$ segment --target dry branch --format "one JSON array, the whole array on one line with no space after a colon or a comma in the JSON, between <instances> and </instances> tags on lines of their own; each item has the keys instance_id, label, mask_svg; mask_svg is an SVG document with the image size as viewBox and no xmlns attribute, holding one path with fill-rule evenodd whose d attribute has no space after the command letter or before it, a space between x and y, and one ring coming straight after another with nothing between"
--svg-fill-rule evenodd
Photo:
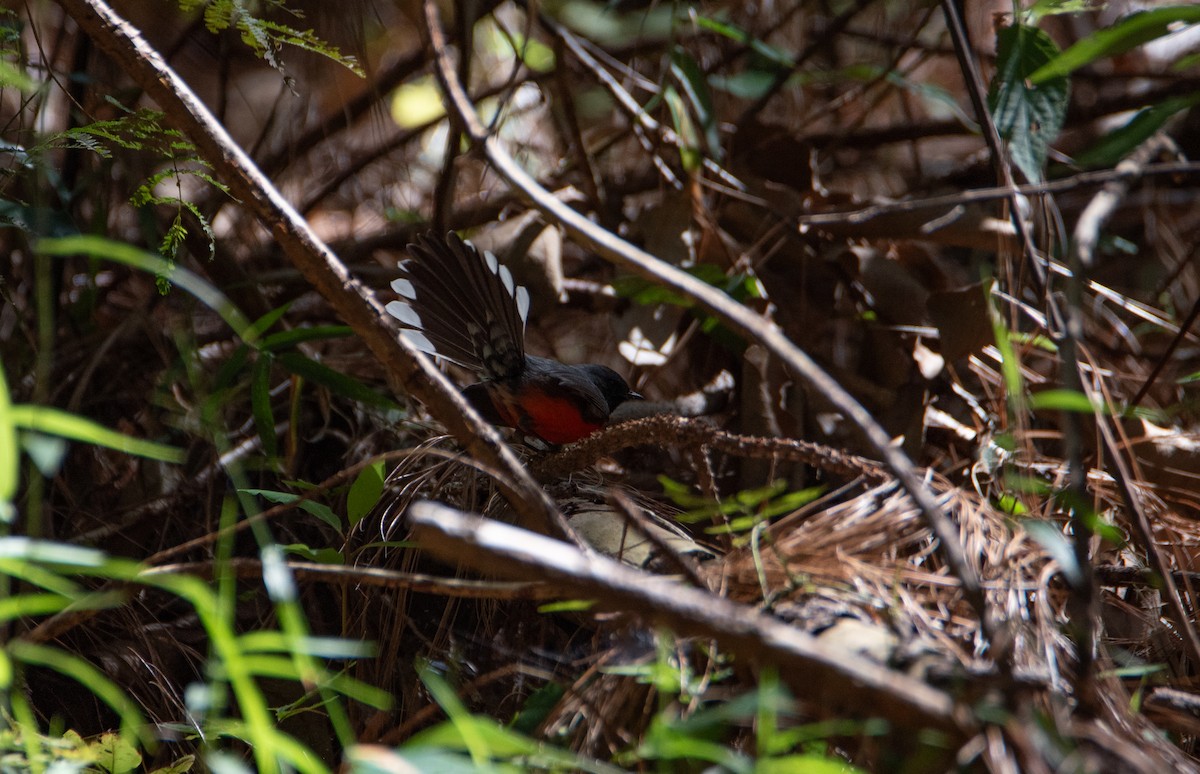
<instances>
[{"instance_id":1,"label":"dry branch","mask_svg":"<svg viewBox=\"0 0 1200 774\"><path fill-rule=\"evenodd\" d=\"M549 531L561 525L556 508L493 428L482 421L452 384L433 365L430 360L400 340L372 291L357 281L230 136L202 102L133 27L101 0L61 0L61 4L80 26L163 110L169 122L182 131L227 185L233 195L251 209L276 238L286 255L384 365L394 389L398 388L422 401L472 455L505 472L516 488L503 488L506 497L523 517Z\"/></svg>"},{"instance_id":2,"label":"dry branch","mask_svg":"<svg viewBox=\"0 0 1200 774\"><path fill-rule=\"evenodd\" d=\"M760 665L775 665L799 698L831 712L850 712L859 717L884 717L897 729L937 729L962 742L975 728L968 710L942 693L917 680L846 652L830 652L808 635L748 607L673 580L636 571L607 558L586 555L573 546L494 521L472 516L439 504L424 502L413 504L408 515L423 546L445 560L461 562L479 571L520 579L554 580L564 597L577 596L597 599L603 608L631 613L652 622L662 624L681 634L714 639L739 656Z\"/></svg>"}]
</instances>

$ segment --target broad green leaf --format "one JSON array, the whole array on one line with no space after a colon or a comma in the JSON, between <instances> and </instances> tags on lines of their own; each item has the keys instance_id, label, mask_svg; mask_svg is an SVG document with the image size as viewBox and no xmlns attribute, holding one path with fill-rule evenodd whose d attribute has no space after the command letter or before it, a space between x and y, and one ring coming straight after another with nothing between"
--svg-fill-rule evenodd
<instances>
[{"instance_id":1,"label":"broad green leaf","mask_svg":"<svg viewBox=\"0 0 1200 774\"><path fill-rule=\"evenodd\" d=\"M377 461L365 467L358 475L351 486L347 498L347 514L350 527L354 526L374 508L384 490L385 480L383 461Z\"/></svg>"},{"instance_id":2,"label":"broad green leaf","mask_svg":"<svg viewBox=\"0 0 1200 774\"><path fill-rule=\"evenodd\" d=\"M338 517L329 507L311 500L306 500L297 503L297 507L315 516L336 530L340 531L342 527L341 521ZM271 502L279 504L288 504L295 503L302 498L298 495L291 493L262 489L241 489L240 492L261 497Z\"/></svg>"},{"instance_id":3,"label":"broad green leaf","mask_svg":"<svg viewBox=\"0 0 1200 774\"><path fill-rule=\"evenodd\" d=\"M1200 5L1181 5L1156 8L1152 10L1136 12L1124 17L1111 26L1093 33L1042 65L1028 75L1030 83L1035 86L1066 76L1077 69L1103 57L1116 56L1138 46L1177 31L1178 25L1200 23Z\"/></svg>"},{"instance_id":4,"label":"broad green leaf","mask_svg":"<svg viewBox=\"0 0 1200 774\"><path fill-rule=\"evenodd\" d=\"M186 774L194 769L196 759L195 755L190 754L181 757L169 765L152 770L149 774Z\"/></svg>"},{"instance_id":5,"label":"broad green leaf","mask_svg":"<svg viewBox=\"0 0 1200 774\"><path fill-rule=\"evenodd\" d=\"M118 450L133 455L176 464L182 463L185 457L184 451L168 445L136 438L111 430L88 419L53 408L29 405L11 406L10 413L12 423L24 429Z\"/></svg>"},{"instance_id":6,"label":"broad green leaf","mask_svg":"<svg viewBox=\"0 0 1200 774\"><path fill-rule=\"evenodd\" d=\"M13 88L23 92L33 92L39 83L31 78L15 65L7 61L0 60L0 89Z\"/></svg>"},{"instance_id":7,"label":"broad green leaf","mask_svg":"<svg viewBox=\"0 0 1200 774\"><path fill-rule=\"evenodd\" d=\"M1143 109L1136 114L1124 125L1112 131L1093 146L1074 157L1075 163L1082 167L1096 167L1105 168L1114 166L1122 159L1155 133L1174 115L1179 112L1200 104L1200 92L1193 94L1165 99L1159 104Z\"/></svg>"},{"instance_id":8,"label":"broad green leaf","mask_svg":"<svg viewBox=\"0 0 1200 774\"><path fill-rule=\"evenodd\" d=\"M95 756L95 763L110 774L125 774L138 768L142 762L142 758L136 747L123 735L110 732L104 734L89 746Z\"/></svg>"},{"instance_id":9,"label":"broad green leaf","mask_svg":"<svg viewBox=\"0 0 1200 774\"><path fill-rule=\"evenodd\" d=\"M402 85L392 94L390 105L391 116L396 125L403 129L411 129L424 126L445 116L445 109L441 94L432 76L427 76Z\"/></svg>"},{"instance_id":10,"label":"broad green leaf","mask_svg":"<svg viewBox=\"0 0 1200 774\"><path fill-rule=\"evenodd\" d=\"M1014 516L1023 516L1027 514L1028 510L1021 501L1014 496L1009 494L1001 494L996 498L995 505L1003 513Z\"/></svg>"},{"instance_id":11,"label":"broad green leaf","mask_svg":"<svg viewBox=\"0 0 1200 774\"><path fill-rule=\"evenodd\" d=\"M1056 139L1063 125L1069 97L1069 81L1062 76L1035 84L1030 82L1029 75L1058 54L1058 48L1046 33L1034 27L1015 25L999 30L997 47L997 69L989 95L989 106L998 131L1008 143L1013 160L1031 182L1041 182L1049 144Z\"/></svg>"}]
</instances>

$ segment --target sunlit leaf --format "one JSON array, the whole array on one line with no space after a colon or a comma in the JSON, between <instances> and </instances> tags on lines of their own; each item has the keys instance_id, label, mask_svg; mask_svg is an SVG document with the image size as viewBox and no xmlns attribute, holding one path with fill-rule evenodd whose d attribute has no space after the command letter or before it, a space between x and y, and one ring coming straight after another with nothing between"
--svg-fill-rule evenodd
<instances>
[{"instance_id":1,"label":"sunlit leaf","mask_svg":"<svg viewBox=\"0 0 1200 774\"><path fill-rule=\"evenodd\" d=\"M1178 5L1136 12L1124 17L1111 26L1093 33L1043 64L1028 75L1030 83L1035 86L1066 76L1075 70L1101 58L1116 56L1140 45L1178 31L1179 25L1200 23L1200 6Z\"/></svg>"},{"instance_id":2,"label":"sunlit leaf","mask_svg":"<svg viewBox=\"0 0 1200 774\"><path fill-rule=\"evenodd\" d=\"M0 521L10 522L14 514L12 502L16 494L19 475L19 455L17 429L13 418L9 391L3 368L0 366Z\"/></svg>"},{"instance_id":3,"label":"sunlit leaf","mask_svg":"<svg viewBox=\"0 0 1200 774\"><path fill-rule=\"evenodd\" d=\"M1036 392L1030 398L1029 405L1032 410L1054 410L1090 414L1094 414L1098 407L1102 412L1107 413L1107 407L1102 405L1094 406L1088 396L1080 392L1062 389L1053 389Z\"/></svg>"},{"instance_id":4,"label":"sunlit leaf","mask_svg":"<svg viewBox=\"0 0 1200 774\"><path fill-rule=\"evenodd\" d=\"M16 426L29 430L114 449L129 454L177 464L183 462L185 455L183 450L168 445L136 438L108 429L91 420L60 410L42 406L21 405L10 407L11 420Z\"/></svg>"},{"instance_id":5,"label":"sunlit leaf","mask_svg":"<svg viewBox=\"0 0 1200 774\"><path fill-rule=\"evenodd\" d=\"M1050 143L1056 139L1062 127L1068 105L1069 81L1064 77L1051 78L1035 84L1030 81L1029 75L1058 54L1058 48L1046 33L1037 28L1023 25L1014 25L1000 29L997 44L997 68L989 95L989 106L999 134L1008 141L1013 160L1031 182L1040 182Z\"/></svg>"},{"instance_id":6,"label":"sunlit leaf","mask_svg":"<svg viewBox=\"0 0 1200 774\"><path fill-rule=\"evenodd\" d=\"M350 527L354 526L375 507L384 490L385 482L384 466L382 461L377 461L367 466L358 474L350 488L347 498L347 514Z\"/></svg>"},{"instance_id":7,"label":"sunlit leaf","mask_svg":"<svg viewBox=\"0 0 1200 774\"><path fill-rule=\"evenodd\" d=\"M431 76L401 85L393 94L391 100L391 117L399 128L409 129L424 126L437 119L442 118L445 114L441 93Z\"/></svg>"}]
</instances>

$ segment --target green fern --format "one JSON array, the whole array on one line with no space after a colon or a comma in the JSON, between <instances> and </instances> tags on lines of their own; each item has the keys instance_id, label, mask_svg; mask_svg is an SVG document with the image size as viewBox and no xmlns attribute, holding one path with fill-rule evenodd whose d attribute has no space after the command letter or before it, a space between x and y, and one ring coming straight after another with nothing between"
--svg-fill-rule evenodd
<instances>
[{"instance_id":1,"label":"green fern","mask_svg":"<svg viewBox=\"0 0 1200 774\"><path fill-rule=\"evenodd\" d=\"M231 28L240 31L243 42L281 74L287 75L278 52L285 46L291 46L326 57L346 67L361 77L365 74L354 56L342 53L338 48L321 39L311 30L303 30L252 14L246 0L177 0L183 12L192 12L203 7L203 20L208 31L214 34ZM265 5L268 9L288 14L298 19L304 18L303 11L288 8L284 0L267 0Z\"/></svg>"},{"instance_id":2,"label":"green fern","mask_svg":"<svg viewBox=\"0 0 1200 774\"><path fill-rule=\"evenodd\" d=\"M227 194L229 189L210 174L211 167L198 153L195 147L182 133L163 124L164 113L143 108L132 112L113 102L126 113L119 118L98 121L53 135L43 143L42 148L69 147L87 150L109 160L117 149L146 152L161 160L162 167L139 183L130 196L130 202L134 207L167 206L176 208L175 216L159 245L159 253L173 266L179 249L189 233L183 221L184 211L191 213L207 241L210 260L215 252L215 234L208 219L196 204L183 198L182 179L186 176L196 178ZM160 192L174 180L176 195L165 195ZM170 288L164 276L158 278L159 290L164 293Z\"/></svg>"}]
</instances>

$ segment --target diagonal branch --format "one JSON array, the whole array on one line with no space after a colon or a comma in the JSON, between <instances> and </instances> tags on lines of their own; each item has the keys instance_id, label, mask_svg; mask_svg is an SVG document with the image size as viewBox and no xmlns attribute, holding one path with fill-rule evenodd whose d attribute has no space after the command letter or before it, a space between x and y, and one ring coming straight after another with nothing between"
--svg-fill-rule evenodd
<instances>
[{"instance_id":1,"label":"diagonal branch","mask_svg":"<svg viewBox=\"0 0 1200 774\"><path fill-rule=\"evenodd\" d=\"M59 0L62 6L98 47L116 62L163 110L168 120L188 137L234 194L271 230L285 254L372 351L386 369L392 388L415 396L477 459L506 473L516 487L500 486L518 513L532 525L557 531L560 517L552 501L533 480L495 430L481 420L456 389L426 357L401 341L373 293L355 278L235 142L215 117L140 33L101 0Z\"/></svg>"},{"instance_id":2,"label":"diagonal branch","mask_svg":"<svg viewBox=\"0 0 1200 774\"><path fill-rule=\"evenodd\" d=\"M480 571L497 572L516 580L554 580L561 595L596 599L602 608L628 611L643 619L668 626L679 634L714 639L736 654L757 664L776 666L799 698L836 713L843 710L859 717L884 717L896 727L916 731L938 729L961 741L974 726L965 707L925 683L840 648L836 653L813 637L752 608L665 577L649 575L604 557L586 554L573 546L428 501L413 504L409 515L423 546L446 561L461 562Z\"/></svg>"}]
</instances>

